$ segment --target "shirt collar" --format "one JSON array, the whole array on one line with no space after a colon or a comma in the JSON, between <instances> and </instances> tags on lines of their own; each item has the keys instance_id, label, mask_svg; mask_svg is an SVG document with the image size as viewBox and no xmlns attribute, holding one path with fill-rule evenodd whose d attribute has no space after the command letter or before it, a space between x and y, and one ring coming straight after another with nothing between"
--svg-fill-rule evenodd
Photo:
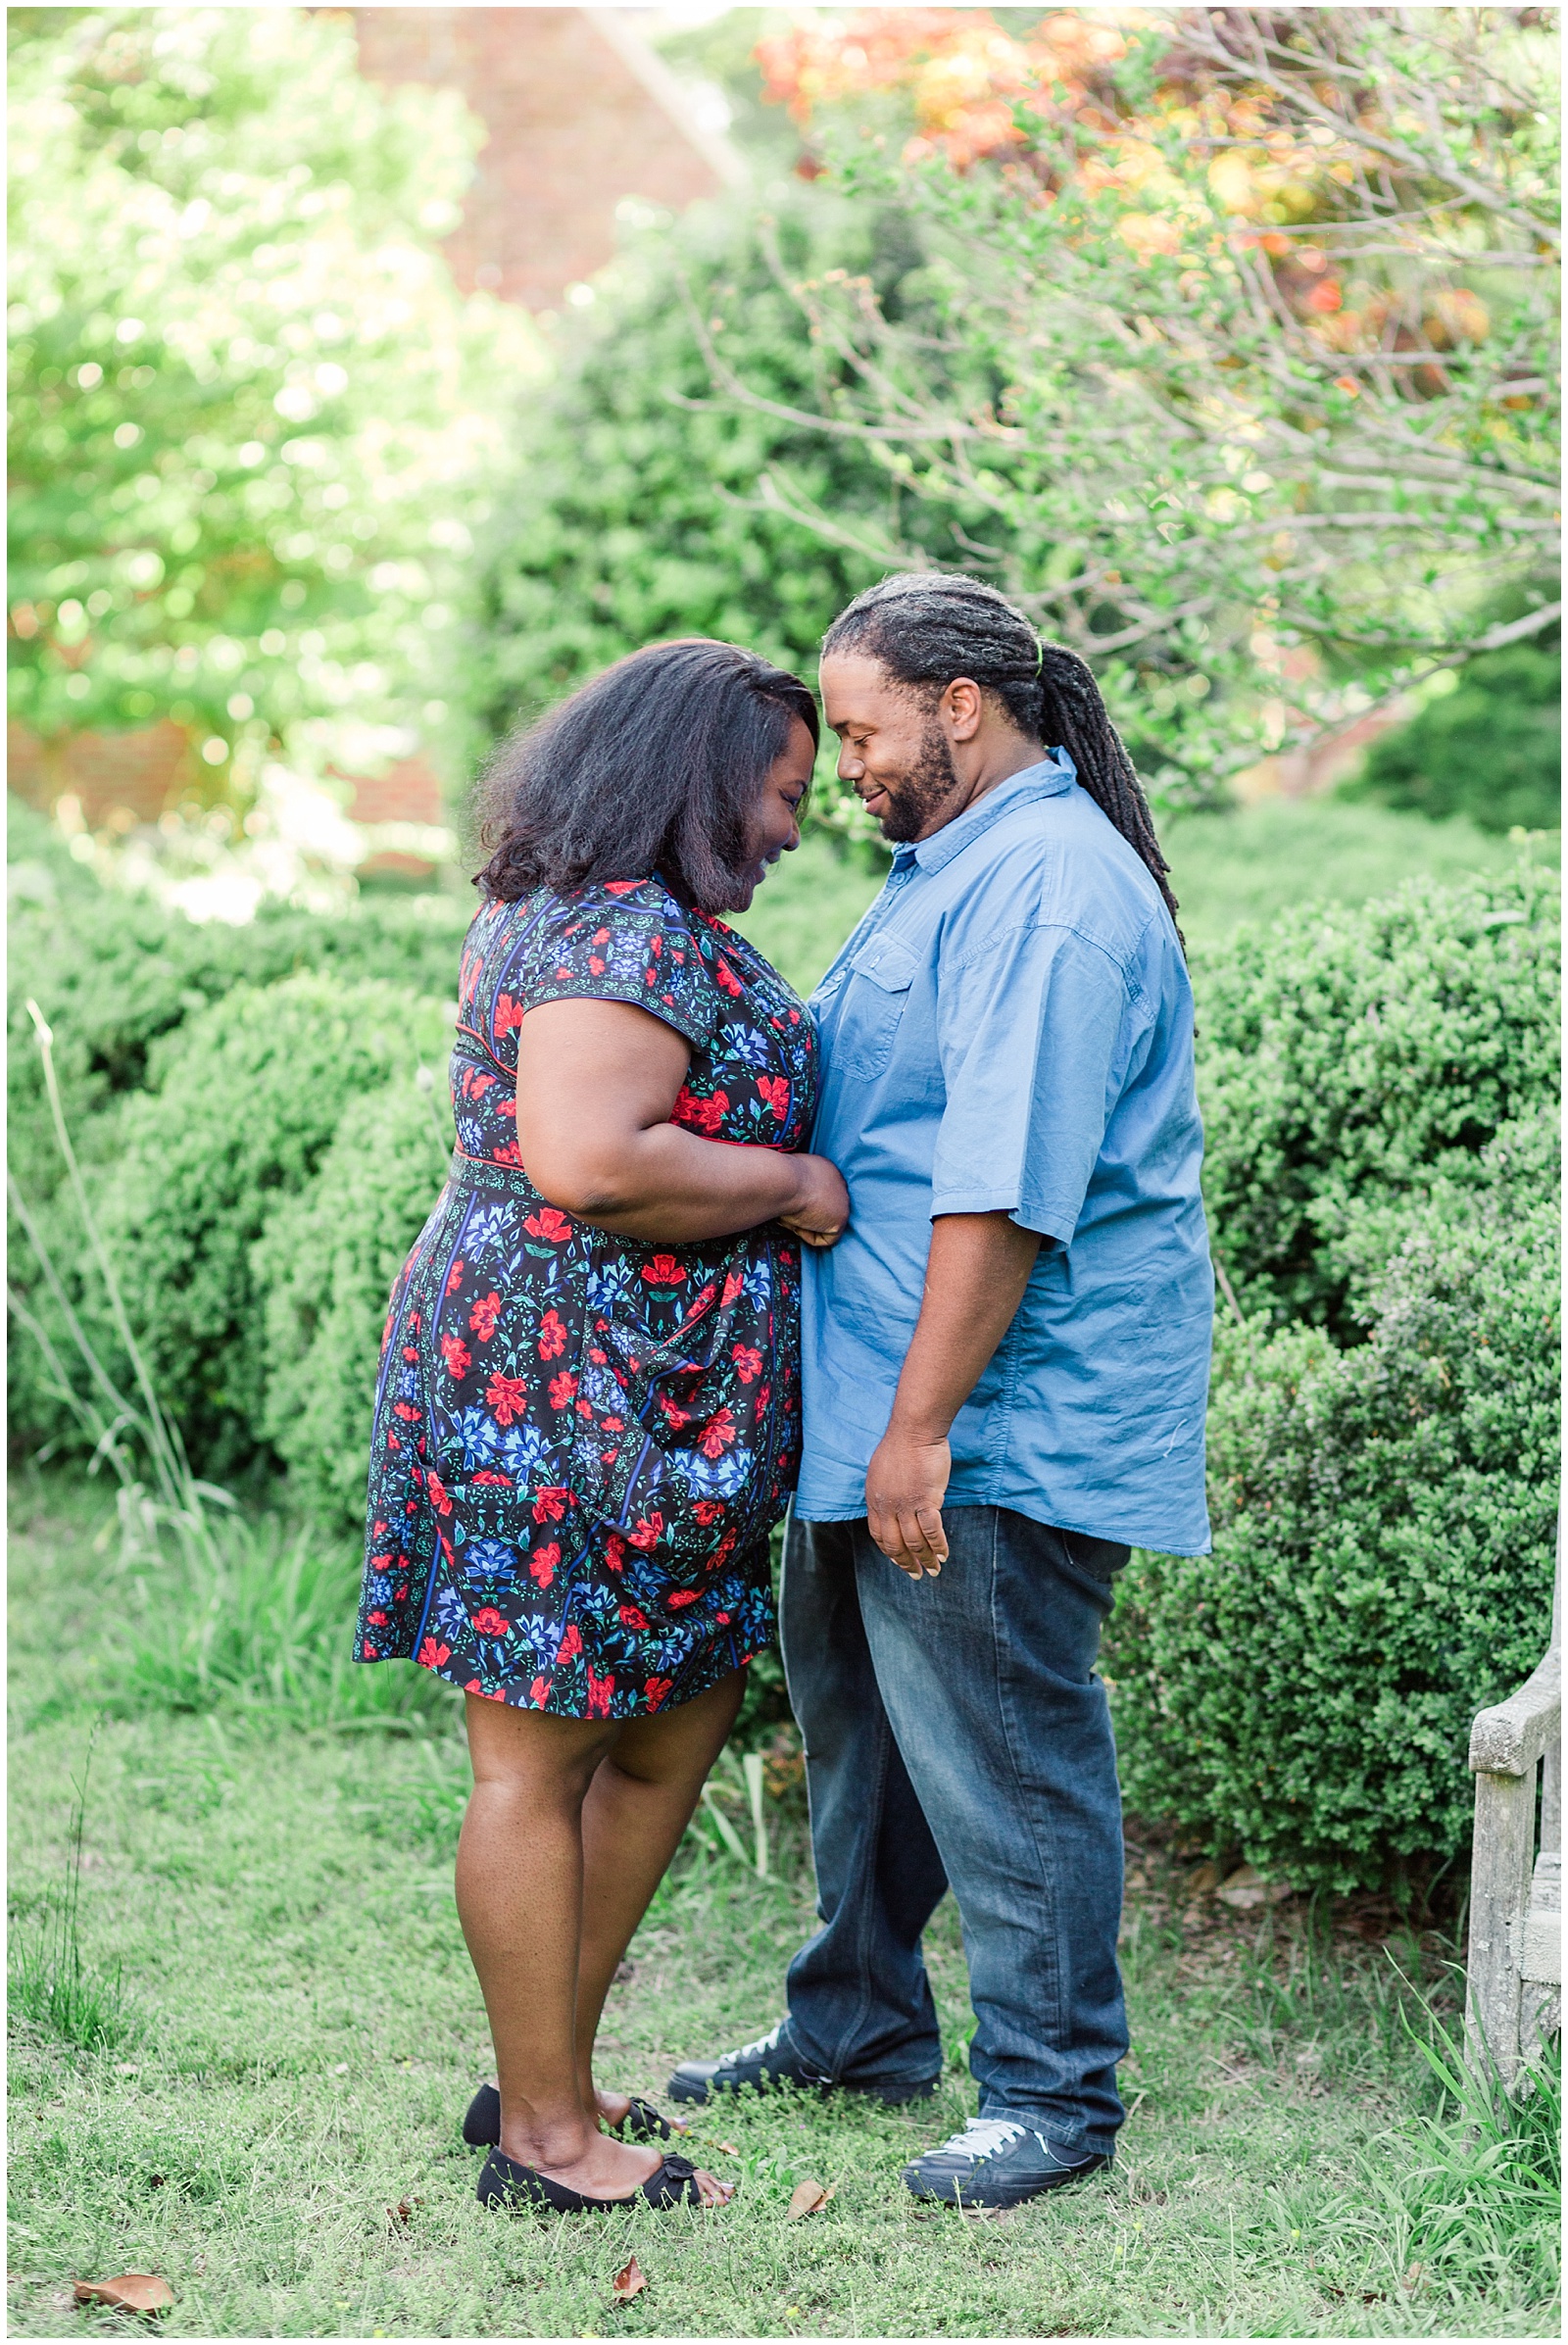
<instances>
[{"instance_id":1,"label":"shirt collar","mask_svg":"<svg viewBox=\"0 0 1568 2345\"><path fill-rule=\"evenodd\" d=\"M930 876L938 872L1011 808L1020 804L1063 794L1076 780L1076 766L1064 749L1056 748L1043 759L1007 777L958 816L925 841L902 844L894 851L895 869L914 864Z\"/></svg>"}]
</instances>

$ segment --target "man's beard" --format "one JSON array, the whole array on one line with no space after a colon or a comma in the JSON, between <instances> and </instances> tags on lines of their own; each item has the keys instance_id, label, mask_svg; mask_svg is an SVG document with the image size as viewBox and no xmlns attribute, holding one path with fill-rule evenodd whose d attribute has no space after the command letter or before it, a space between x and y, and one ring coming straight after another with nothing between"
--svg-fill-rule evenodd
<instances>
[{"instance_id":1,"label":"man's beard","mask_svg":"<svg viewBox=\"0 0 1568 2345\"><path fill-rule=\"evenodd\" d=\"M939 725L932 721L923 733L918 760L896 788L890 783L883 784L891 808L879 821L884 837L895 844L917 841L945 801L956 790L958 781L949 744Z\"/></svg>"}]
</instances>

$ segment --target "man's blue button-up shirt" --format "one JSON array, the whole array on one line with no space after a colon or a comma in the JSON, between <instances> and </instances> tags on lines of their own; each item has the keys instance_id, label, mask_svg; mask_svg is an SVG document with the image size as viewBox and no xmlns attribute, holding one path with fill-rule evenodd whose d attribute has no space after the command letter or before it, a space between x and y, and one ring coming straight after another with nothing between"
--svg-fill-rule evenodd
<instances>
[{"instance_id":1,"label":"man's blue button-up shirt","mask_svg":"<svg viewBox=\"0 0 1568 2345\"><path fill-rule=\"evenodd\" d=\"M1207 1550L1203 1433L1214 1294L1200 1188L1201 1130L1195 1090L1193 999L1175 928L1147 867L1077 782L1062 752L1006 779L931 839L897 850L889 880L813 995L824 1076L812 1147L840 1166L851 1196L851 1225L831 1251L805 1251L804 1452L795 1510L806 1521L863 1517L865 1469L886 1426L919 1309L933 1216L1003 1211L1046 1240L1011 1326L953 1426L949 1504L996 1504L1084 1535L1185 1554Z\"/></svg>"}]
</instances>

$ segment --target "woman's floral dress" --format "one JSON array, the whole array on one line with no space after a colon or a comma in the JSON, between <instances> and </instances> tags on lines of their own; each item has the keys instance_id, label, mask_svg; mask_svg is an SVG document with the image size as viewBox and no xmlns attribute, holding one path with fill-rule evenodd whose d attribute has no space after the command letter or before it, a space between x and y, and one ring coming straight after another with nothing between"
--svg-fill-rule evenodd
<instances>
[{"instance_id":1,"label":"woman's floral dress","mask_svg":"<svg viewBox=\"0 0 1568 2345\"><path fill-rule=\"evenodd\" d=\"M796 1479L800 1445L798 1249L776 1224L705 1245L663 1247L616 1236L546 1203L523 1171L516 1135L516 1035L526 1010L551 1000L593 999L640 1004L677 1029L693 1052L672 1119L711 1140L796 1150L806 1145L815 1109L815 1033L799 999L747 941L648 879L490 904L475 917L465 947L451 1076L458 1144L448 1184L393 1289L377 1387L358 1659L412 1657L466 1691L569 1717L632 1718L691 1699L773 1639L767 1541Z\"/></svg>"}]
</instances>

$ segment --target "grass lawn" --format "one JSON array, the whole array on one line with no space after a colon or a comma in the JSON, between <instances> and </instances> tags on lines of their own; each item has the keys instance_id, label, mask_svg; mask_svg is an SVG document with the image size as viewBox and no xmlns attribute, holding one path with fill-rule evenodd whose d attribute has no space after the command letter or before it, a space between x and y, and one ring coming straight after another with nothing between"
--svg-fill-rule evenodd
<instances>
[{"instance_id":1,"label":"grass lawn","mask_svg":"<svg viewBox=\"0 0 1568 2345\"><path fill-rule=\"evenodd\" d=\"M176 2291L169 2334L377 2336L1521 2335L1554 2334L1552 2223L1540 2135L1493 2145L1446 2116L1417 2042L1429 2021L1399 1976L1418 1977L1452 2019L1451 1947L1407 1934L1373 1904L1231 1915L1168 1855L1135 1842L1124 1942L1134 2043L1123 2080L1132 2112L1113 2175L997 2220L916 2209L897 2179L900 2163L972 2112L962 1954L951 1906L939 1915L930 1949L951 2057L936 2107L891 2114L843 2099L749 2100L699 2120L699 2154L741 2188L724 2213L518 2221L480 2210L458 2125L489 2048L453 1904L450 1864L466 1774L454 1698L393 1723L350 1715L330 1696L277 1708L238 1687L200 1714L159 1707L136 1644L147 1633L112 1540L93 1541L105 1501L63 1477L16 1482L13 1503L13 1909L24 1949L67 1874L73 1792L101 1712L86 1796L79 1916L85 1985L108 1999L106 2039L85 2049L35 2021L13 2017L10 2325L13 2334L70 2334L116 2320L73 2309L72 2282L131 2270L163 2273ZM781 1967L810 1924L804 1825L794 1793L774 1810L773 1878L763 1881L694 1832L641 1932L607 2015L605 2080L657 2096L674 2060L758 2034L779 2012ZM788 2222L790 2189L808 2174L834 2190L823 2212ZM634 2250L649 2286L617 2307L610 2281Z\"/></svg>"},{"instance_id":2,"label":"grass lawn","mask_svg":"<svg viewBox=\"0 0 1568 2345\"><path fill-rule=\"evenodd\" d=\"M1390 892L1417 872L1453 880L1472 872L1510 868L1522 853L1555 866L1560 851L1557 834L1533 835L1522 847L1460 818L1444 821L1328 799L1298 803L1275 801L1220 812L1176 816L1161 828L1184 933L1194 948L1221 942L1243 921L1263 921L1297 904L1317 900L1359 904ZM751 911L736 921L802 993L809 992L881 885L881 867L866 850L844 852L817 830L768 876Z\"/></svg>"}]
</instances>

